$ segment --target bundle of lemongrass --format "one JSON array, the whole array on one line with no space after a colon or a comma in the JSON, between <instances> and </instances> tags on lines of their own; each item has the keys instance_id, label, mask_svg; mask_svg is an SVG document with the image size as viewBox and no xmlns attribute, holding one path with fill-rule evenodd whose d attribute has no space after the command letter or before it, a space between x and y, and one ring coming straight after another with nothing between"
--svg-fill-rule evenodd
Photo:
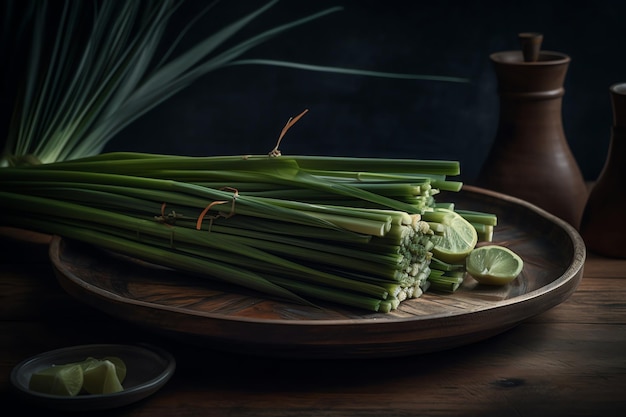
<instances>
[{"instance_id":1,"label":"bundle of lemongrass","mask_svg":"<svg viewBox=\"0 0 626 417\"><path fill-rule=\"evenodd\" d=\"M240 157L186 157L128 153L100 154L109 140L133 121L209 72L234 65L272 65L308 70L399 79L466 82L461 78L357 70L260 59L242 59L242 54L288 30L340 10L330 8L269 29L232 45L231 39L278 2L273 0L218 30L182 53L177 48L188 27L169 45L162 45L168 22L182 2L174 0L111 2L68 1L56 3L34 0L8 0L2 3L6 17L3 36L17 23L15 39L3 39L0 45L28 46L27 63L17 71L25 77L20 87L0 162L0 223L75 239L203 277L225 281L283 299L308 303L323 300L385 313L397 307L402 300L418 296L429 287L454 292L462 279L462 267L433 258L431 250L443 237L438 224L443 209L455 207L434 200L438 190L460 190L461 184L446 178L459 173L457 162L278 156L275 149L270 156ZM494 216L457 210L488 240L495 221ZM11 16L14 9L24 12L20 17ZM53 6L60 6L56 14L48 13ZM88 33L80 32L81 26L89 28Z\"/></svg>"},{"instance_id":2,"label":"bundle of lemongrass","mask_svg":"<svg viewBox=\"0 0 626 417\"><path fill-rule=\"evenodd\" d=\"M111 153L71 161L0 169L0 206L5 223L82 241L195 275L239 285L290 301L312 303L322 300L379 312L388 312L398 307L403 300L420 296L430 285L436 289L454 291L462 279L462 268L439 261L432 262L432 249L442 238L431 226L439 209L434 197L441 189L459 191L461 184L446 178L459 172L458 162L301 156L189 157L131 153ZM475 224L493 228L494 216L469 212Z\"/></svg>"}]
</instances>

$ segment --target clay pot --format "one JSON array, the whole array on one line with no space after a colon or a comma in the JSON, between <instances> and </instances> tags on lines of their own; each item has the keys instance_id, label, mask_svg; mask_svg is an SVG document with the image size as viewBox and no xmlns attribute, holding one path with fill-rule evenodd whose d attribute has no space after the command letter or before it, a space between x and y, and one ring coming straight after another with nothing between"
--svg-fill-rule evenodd
<instances>
[{"instance_id":1,"label":"clay pot","mask_svg":"<svg viewBox=\"0 0 626 417\"><path fill-rule=\"evenodd\" d=\"M611 86L609 90L613 113L613 122L607 158L604 167L590 193L581 222L580 232L588 249L598 254L626 259L626 244L624 240L626 236L626 83L619 83Z\"/></svg>"},{"instance_id":2,"label":"clay pot","mask_svg":"<svg viewBox=\"0 0 626 417\"><path fill-rule=\"evenodd\" d=\"M562 124L562 99L564 95L564 81L571 58L559 52L539 51L541 35L521 34L523 50L498 52L490 56L497 78L500 103L499 124L494 142L477 180L477 184L483 187L521 198L538 206L570 223L573 227L578 227L587 198L587 188L577 162L574 158L567 141Z\"/></svg>"}]
</instances>

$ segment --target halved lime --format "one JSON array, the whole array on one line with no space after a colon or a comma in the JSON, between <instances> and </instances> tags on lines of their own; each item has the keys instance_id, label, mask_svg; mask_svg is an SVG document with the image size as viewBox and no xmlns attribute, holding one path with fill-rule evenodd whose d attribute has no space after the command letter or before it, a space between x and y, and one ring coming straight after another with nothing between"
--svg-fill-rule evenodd
<instances>
[{"instance_id":1,"label":"halved lime","mask_svg":"<svg viewBox=\"0 0 626 417\"><path fill-rule=\"evenodd\" d=\"M84 374L83 387L86 392L90 394L108 394L122 391L123 387L120 382L116 371L116 367L114 363L108 360L101 360L92 363L82 371Z\"/></svg>"},{"instance_id":2,"label":"halved lime","mask_svg":"<svg viewBox=\"0 0 626 417\"><path fill-rule=\"evenodd\" d=\"M462 264L465 259L476 246L478 239L477 231L468 221L455 211L446 209L437 209L432 215L436 215L435 222L441 224L443 229L443 237L437 245L432 250L434 256L444 262L452 264Z\"/></svg>"},{"instance_id":3,"label":"halved lime","mask_svg":"<svg viewBox=\"0 0 626 417\"><path fill-rule=\"evenodd\" d=\"M495 245L489 245L474 249L468 256L466 260L466 269L469 274L481 284L496 285L504 285L515 279L521 272L523 268L523 261L521 257L510 249L503 246Z\"/></svg>"},{"instance_id":4,"label":"halved lime","mask_svg":"<svg viewBox=\"0 0 626 417\"><path fill-rule=\"evenodd\" d=\"M70 364L66 365L59 365L53 366L32 374L29 383L29 389L40 393L64 396L75 396L80 392L83 385L83 371L81 366L77 364Z\"/></svg>"}]
</instances>

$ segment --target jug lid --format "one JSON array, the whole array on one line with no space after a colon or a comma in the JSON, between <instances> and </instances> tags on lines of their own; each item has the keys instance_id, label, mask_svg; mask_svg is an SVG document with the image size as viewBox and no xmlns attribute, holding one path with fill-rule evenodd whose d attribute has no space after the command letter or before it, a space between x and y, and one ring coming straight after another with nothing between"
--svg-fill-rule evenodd
<instances>
[{"instance_id":1,"label":"jug lid","mask_svg":"<svg viewBox=\"0 0 626 417\"><path fill-rule=\"evenodd\" d=\"M497 52L490 55L490 58L497 63L536 66L551 64L566 63L570 61L570 57L565 54L557 52L541 50L543 39L543 34L538 32L523 32L518 34L518 39L522 48L517 51L509 51Z\"/></svg>"}]
</instances>

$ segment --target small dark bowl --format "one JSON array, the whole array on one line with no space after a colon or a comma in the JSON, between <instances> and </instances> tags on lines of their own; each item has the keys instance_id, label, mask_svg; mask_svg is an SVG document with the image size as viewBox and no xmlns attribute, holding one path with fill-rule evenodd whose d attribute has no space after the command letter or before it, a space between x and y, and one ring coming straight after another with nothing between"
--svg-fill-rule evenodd
<instances>
[{"instance_id":1,"label":"small dark bowl","mask_svg":"<svg viewBox=\"0 0 626 417\"><path fill-rule=\"evenodd\" d=\"M143 399L151 395L161 388L171 377L175 371L176 363L172 355L159 348L149 345L94 344L70 347L51 351L26 359L13 368L10 378L12 385L20 396L29 403L48 408L60 410L76 411L99 410L120 407ZM55 364L62 364L83 361L88 357L101 358L107 356L118 356L125 362L127 369L127 374L123 384L124 390L118 393L97 395L81 394L73 397L45 394L29 390L29 382L32 374Z\"/></svg>"}]
</instances>

